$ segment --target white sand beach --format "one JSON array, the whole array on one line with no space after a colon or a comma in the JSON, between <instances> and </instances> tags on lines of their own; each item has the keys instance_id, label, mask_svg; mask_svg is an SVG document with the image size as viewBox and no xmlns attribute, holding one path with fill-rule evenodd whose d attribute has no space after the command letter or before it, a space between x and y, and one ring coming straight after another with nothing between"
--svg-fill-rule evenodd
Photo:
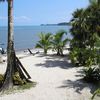
<instances>
[{"instance_id":1,"label":"white sand beach","mask_svg":"<svg viewBox=\"0 0 100 100\"><path fill-rule=\"evenodd\" d=\"M37 83L36 87L32 87L31 89L22 91L23 92L18 92L13 94L5 95L7 94L0 96L0 100L90 100L92 94L91 94L94 87L91 85L86 83L81 80L82 78L82 67L72 67L72 65L68 59L68 57L67 56L61 57L51 54L51 52L46 56L44 56L41 52L33 56L26 52L20 52L22 53L18 53L17 55L20 59L23 65L29 73L30 74L32 78L31 80L37 82ZM4 73L6 68L6 62L0 64L0 73ZM3 59L6 59L6 57L3 57ZM35 52L34 50L33 52ZM68 52L67 53L68 55Z\"/></svg>"}]
</instances>

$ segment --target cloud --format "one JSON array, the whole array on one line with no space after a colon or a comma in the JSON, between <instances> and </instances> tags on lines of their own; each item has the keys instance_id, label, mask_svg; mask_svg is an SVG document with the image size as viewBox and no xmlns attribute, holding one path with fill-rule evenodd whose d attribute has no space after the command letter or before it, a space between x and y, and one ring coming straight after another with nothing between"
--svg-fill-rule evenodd
<instances>
[{"instance_id":1,"label":"cloud","mask_svg":"<svg viewBox=\"0 0 100 100\"><path fill-rule=\"evenodd\" d=\"M7 20L7 17L0 16L0 20Z\"/></svg>"},{"instance_id":2,"label":"cloud","mask_svg":"<svg viewBox=\"0 0 100 100\"><path fill-rule=\"evenodd\" d=\"M18 17L14 16L14 20L17 21L31 21L31 18L26 16L20 16Z\"/></svg>"},{"instance_id":3,"label":"cloud","mask_svg":"<svg viewBox=\"0 0 100 100\"><path fill-rule=\"evenodd\" d=\"M32 22L32 18L25 16L14 16L14 25L30 25ZM7 25L8 19L8 17L6 16L0 16L0 22L3 22L1 23L0 24L0 25L4 25L2 24Z\"/></svg>"},{"instance_id":4,"label":"cloud","mask_svg":"<svg viewBox=\"0 0 100 100\"><path fill-rule=\"evenodd\" d=\"M15 16L14 15L14 20L17 21L31 21L31 18L26 16L17 16L19 17ZM0 20L7 20L8 18L4 16L0 16Z\"/></svg>"}]
</instances>

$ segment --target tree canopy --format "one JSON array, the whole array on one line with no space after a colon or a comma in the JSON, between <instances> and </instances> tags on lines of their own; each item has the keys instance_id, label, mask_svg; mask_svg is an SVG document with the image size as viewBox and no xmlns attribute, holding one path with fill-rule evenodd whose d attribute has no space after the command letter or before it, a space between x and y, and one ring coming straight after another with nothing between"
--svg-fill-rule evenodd
<instances>
[{"instance_id":1,"label":"tree canopy","mask_svg":"<svg viewBox=\"0 0 100 100\"><path fill-rule=\"evenodd\" d=\"M70 57L71 55L72 60L74 63L78 63L82 65L86 64L87 65L91 65L96 64L96 63L98 56L96 48L96 44L100 38L100 4L99 6L97 1L96 3L93 3L85 9L78 9L73 13L73 17L71 21L72 25L72 26L71 30L70 30L73 37L73 38L71 42L71 47L72 49L70 55L71 53ZM93 2L92 0L91 2Z\"/></svg>"}]
</instances>

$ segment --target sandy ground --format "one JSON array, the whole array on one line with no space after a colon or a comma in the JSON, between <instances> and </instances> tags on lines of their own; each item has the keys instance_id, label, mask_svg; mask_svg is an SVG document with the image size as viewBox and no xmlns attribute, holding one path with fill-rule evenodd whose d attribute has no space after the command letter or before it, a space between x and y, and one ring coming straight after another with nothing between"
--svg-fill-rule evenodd
<instances>
[{"instance_id":1,"label":"sandy ground","mask_svg":"<svg viewBox=\"0 0 100 100\"><path fill-rule=\"evenodd\" d=\"M31 80L32 80L38 83L37 84L36 87L34 87L28 90L25 90L21 92L13 93L15 94L4 95L0 97L0 100L90 100L92 94L91 94L94 88L92 85L86 83L81 80L82 76L82 67L72 67L72 65L68 59L68 57L67 56L61 57L55 56L51 54L47 55L49 56L44 56L44 55L40 53L35 55L34 56L29 54L26 52L22 53L18 53L17 56L22 59L20 59L20 60L26 69L30 74L32 78ZM1 64L0 65L0 73L4 73L6 68L6 62ZM3 57L3 59L6 59L6 57Z\"/></svg>"}]
</instances>

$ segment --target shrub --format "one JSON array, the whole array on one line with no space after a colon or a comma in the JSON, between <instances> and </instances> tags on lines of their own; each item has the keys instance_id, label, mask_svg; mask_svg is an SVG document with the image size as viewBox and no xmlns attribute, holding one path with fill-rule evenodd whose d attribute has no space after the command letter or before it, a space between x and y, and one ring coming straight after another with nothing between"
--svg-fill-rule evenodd
<instances>
[{"instance_id":1,"label":"shrub","mask_svg":"<svg viewBox=\"0 0 100 100\"><path fill-rule=\"evenodd\" d=\"M36 45L35 48L42 48L44 50L44 54L47 54L47 52L51 47L51 43L52 37L51 33L46 33L48 34L42 33L39 34L39 39L40 39Z\"/></svg>"},{"instance_id":2,"label":"shrub","mask_svg":"<svg viewBox=\"0 0 100 100\"><path fill-rule=\"evenodd\" d=\"M0 88L2 86L4 79L4 75L0 74Z\"/></svg>"},{"instance_id":3,"label":"shrub","mask_svg":"<svg viewBox=\"0 0 100 100\"><path fill-rule=\"evenodd\" d=\"M4 62L3 61L1 55L0 58L0 63Z\"/></svg>"},{"instance_id":4,"label":"shrub","mask_svg":"<svg viewBox=\"0 0 100 100\"><path fill-rule=\"evenodd\" d=\"M21 79L20 74L19 76L19 72L15 72L15 74L13 76L13 80L15 85L22 85L26 83L26 81Z\"/></svg>"},{"instance_id":5,"label":"shrub","mask_svg":"<svg viewBox=\"0 0 100 100\"><path fill-rule=\"evenodd\" d=\"M84 70L85 74L84 79L85 80L88 82L93 82L91 83L96 82L94 83L100 82L100 68L97 68L93 67L95 68L90 67L89 68Z\"/></svg>"},{"instance_id":6,"label":"shrub","mask_svg":"<svg viewBox=\"0 0 100 100\"><path fill-rule=\"evenodd\" d=\"M69 56L71 60L72 63L76 65L77 63L79 66L79 59L78 61L79 57L79 48L75 48L75 46L71 52L70 52Z\"/></svg>"},{"instance_id":7,"label":"shrub","mask_svg":"<svg viewBox=\"0 0 100 100\"><path fill-rule=\"evenodd\" d=\"M100 88L96 90L93 94L92 98L91 99L93 100L94 99L96 95L100 95Z\"/></svg>"},{"instance_id":8,"label":"shrub","mask_svg":"<svg viewBox=\"0 0 100 100\"><path fill-rule=\"evenodd\" d=\"M53 35L52 45L53 49L53 51L56 51L57 53L57 55L61 55L62 56L63 55L63 51L66 44L69 40L64 36L65 34L66 36L67 32L63 30L59 30L55 35Z\"/></svg>"},{"instance_id":9,"label":"shrub","mask_svg":"<svg viewBox=\"0 0 100 100\"><path fill-rule=\"evenodd\" d=\"M74 47L72 51L71 49L70 55L69 55L72 62L73 63L76 65L82 66L86 66L89 67L93 65L97 65L99 62L100 55L96 52L98 52L97 49L92 49L92 50L88 48L87 49Z\"/></svg>"},{"instance_id":10,"label":"shrub","mask_svg":"<svg viewBox=\"0 0 100 100\"><path fill-rule=\"evenodd\" d=\"M100 5L96 4L95 5L91 5L89 6L85 9L78 9L73 13L73 17L71 21L72 27L70 31L73 37L73 38L70 44L72 49L71 51L71 55L72 59L71 57L72 62L76 63L77 62L80 64L78 65L89 66L96 64L97 64L97 50L95 50L95 47L100 47L99 43L100 41L100 21L99 19L100 15L99 10L100 12ZM73 50L75 49L76 50L75 53ZM74 54L77 57L73 57ZM75 48L77 48L77 50L76 49Z\"/></svg>"}]
</instances>

